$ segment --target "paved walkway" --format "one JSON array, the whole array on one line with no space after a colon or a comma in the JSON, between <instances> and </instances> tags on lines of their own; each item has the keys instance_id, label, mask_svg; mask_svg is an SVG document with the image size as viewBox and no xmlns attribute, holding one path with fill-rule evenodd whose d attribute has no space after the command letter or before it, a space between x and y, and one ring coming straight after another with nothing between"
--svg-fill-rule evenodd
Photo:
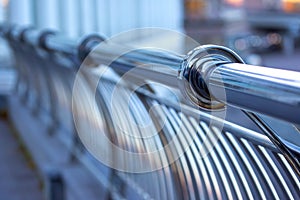
<instances>
[{"instance_id":1,"label":"paved walkway","mask_svg":"<svg viewBox=\"0 0 300 200\"><path fill-rule=\"evenodd\" d=\"M21 148L15 137L12 133L10 129L6 120L0 117L0 148L1 146L0 155L0 199L7 200L38 200L43 199L41 187L39 183L38 177L36 172L32 168L27 160L26 160Z\"/></svg>"}]
</instances>

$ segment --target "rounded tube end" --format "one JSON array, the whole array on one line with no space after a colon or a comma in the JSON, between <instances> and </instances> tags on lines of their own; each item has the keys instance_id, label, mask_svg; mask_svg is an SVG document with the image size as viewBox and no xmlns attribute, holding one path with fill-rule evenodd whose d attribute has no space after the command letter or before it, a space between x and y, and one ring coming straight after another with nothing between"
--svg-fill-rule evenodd
<instances>
[{"instance_id":1,"label":"rounded tube end","mask_svg":"<svg viewBox=\"0 0 300 200\"><path fill-rule=\"evenodd\" d=\"M106 40L105 39L105 38L99 35L95 34L91 34L83 38L78 47L78 56L80 61L83 62L84 60L88 55L92 49L100 43Z\"/></svg>"},{"instance_id":2,"label":"rounded tube end","mask_svg":"<svg viewBox=\"0 0 300 200\"><path fill-rule=\"evenodd\" d=\"M185 58L182 64L181 69L179 73L179 79L182 79L181 87L183 86L184 93L189 99L192 103L204 109L209 110L217 110L225 108L225 103L220 102L212 96L208 86L208 82L210 75L213 71L219 64L230 63L244 63L242 59L233 51L226 47L215 45L204 45L196 48L189 52Z\"/></svg>"},{"instance_id":3,"label":"rounded tube end","mask_svg":"<svg viewBox=\"0 0 300 200\"><path fill-rule=\"evenodd\" d=\"M49 36L52 36L58 34L54 31L50 30L46 30L46 31L41 32L38 39L38 46L41 48L45 50L51 51L51 48L47 45L46 41Z\"/></svg>"}]
</instances>

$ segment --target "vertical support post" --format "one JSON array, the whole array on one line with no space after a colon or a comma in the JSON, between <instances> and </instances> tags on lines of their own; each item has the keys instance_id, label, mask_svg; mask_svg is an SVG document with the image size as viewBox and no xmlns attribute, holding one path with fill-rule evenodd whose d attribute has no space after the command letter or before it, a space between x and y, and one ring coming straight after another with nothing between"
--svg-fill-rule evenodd
<instances>
[{"instance_id":1,"label":"vertical support post","mask_svg":"<svg viewBox=\"0 0 300 200\"><path fill-rule=\"evenodd\" d=\"M31 25L33 24L32 7L32 0L10 0L7 6L7 21L11 24L27 25Z\"/></svg>"},{"instance_id":2,"label":"vertical support post","mask_svg":"<svg viewBox=\"0 0 300 200\"><path fill-rule=\"evenodd\" d=\"M59 8L61 1L55 0L49 0L39 1L39 0L35 2L36 4L35 12L36 14L36 26L41 29L46 28L52 29L55 30L59 30L60 28L60 23Z\"/></svg>"},{"instance_id":3,"label":"vertical support post","mask_svg":"<svg viewBox=\"0 0 300 200\"><path fill-rule=\"evenodd\" d=\"M46 174L45 187L45 191L46 199L49 200L65 200L65 184L62 175L57 171L50 171Z\"/></svg>"}]
</instances>

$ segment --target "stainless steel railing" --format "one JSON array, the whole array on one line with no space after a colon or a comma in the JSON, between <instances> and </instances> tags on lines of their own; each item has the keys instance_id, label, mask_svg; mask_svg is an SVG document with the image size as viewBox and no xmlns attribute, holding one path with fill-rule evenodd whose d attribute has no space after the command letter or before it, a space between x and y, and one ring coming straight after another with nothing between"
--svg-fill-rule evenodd
<instances>
[{"instance_id":1,"label":"stainless steel railing","mask_svg":"<svg viewBox=\"0 0 300 200\"><path fill-rule=\"evenodd\" d=\"M285 120L294 123L299 124L299 89L300 85L299 80L299 72L295 72L256 66L249 66L241 63L243 62L241 58L233 52L226 48L215 46L203 46L195 49L187 56L173 54L159 51L143 50L133 50L129 47L113 44L103 42L100 50L93 51L90 56L96 63L109 64L113 69L119 73L125 73L135 67L135 76L141 79L147 79L158 82L171 87L182 87L185 92L192 102L205 109L218 109L223 107L226 103L244 109L265 114ZM53 32L47 31L42 34L35 30L21 30L17 28L11 31L10 37L18 36L18 31L22 31L21 36L21 40L25 41L32 46L42 46L48 50L60 52L68 54L74 54L78 53L82 57L91 50L92 43L97 43L105 40L100 37L89 37L90 41L84 41L77 49L78 43L56 35ZM109 63L114 56L124 54L121 59L117 59L114 63ZM159 67L153 68L148 65L158 65ZM225 92L218 92L223 89ZM165 72L163 69L165 65Z\"/></svg>"},{"instance_id":2,"label":"stainless steel railing","mask_svg":"<svg viewBox=\"0 0 300 200\"><path fill-rule=\"evenodd\" d=\"M166 52L155 50L134 50L129 47L107 42L102 42L105 39L95 36L91 36L89 41L85 41L76 49L77 43L56 35L46 32L41 37L37 31L30 32L24 33L24 37L27 42L35 47L39 42L46 48L50 50L70 54L75 54L74 50L78 50L79 57L84 58L94 45L101 42L101 48L96 49L90 53L89 57L93 62L108 65L119 74L123 74L133 69L135 72L130 74L137 79L154 81L175 88L181 88L183 93L195 104L201 108L206 109L222 109L227 104L252 112L264 114L289 122L296 124L300 124L300 120L299 116L300 110L300 85L299 72L256 66L245 65L240 57L228 48L212 45L200 46L189 53L189 55L178 55L170 52ZM276 134L272 134L267 131L267 135L288 155L290 154ZM256 115L256 122L261 127L263 123ZM293 163L299 162L294 159ZM294 156L288 156L290 159ZM110 61L114 58L114 62Z\"/></svg>"},{"instance_id":3,"label":"stainless steel railing","mask_svg":"<svg viewBox=\"0 0 300 200\"><path fill-rule=\"evenodd\" d=\"M184 84L185 91L192 101L202 108L207 109L221 108L226 104L235 106L244 109L265 114L297 124L300 123L299 112L300 92L300 73L298 72L270 68L257 66L252 66L244 64L241 58L229 49L217 46L209 45L194 49L188 56L174 55L170 53L150 51L136 51L128 53L114 63L116 67L110 65L113 69L121 73L125 73L131 69L136 67L135 73L139 78L153 80L172 87L179 87ZM121 49L112 44L103 44L101 50L92 52L90 56L96 62L108 64L104 61L112 55L116 55L116 49ZM173 70L163 71L161 66L167 66ZM148 67L151 65L159 65L160 68ZM224 89L224 93L219 92ZM120 50L126 52L126 49ZM138 68L135 63L138 63Z\"/></svg>"},{"instance_id":4,"label":"stainless steel railing","mask_svg":"<svg viewBox=\"0 0 300 200\"><path fill-rule=\"evenodd\" d=\"M134 50L129 47L107 42L100 36L90 36L78 43L59 36L51 32L41 32L31 29L3 27L1 33L7 38L15 52L18 61L19 83L25 83L25 88L19 84L21 96L32 101L35 114L44 105L51 114L53 122L52 127L56 127L67 117L61 113L68 113L68 119L72 113L70 98L75 78L82 60L90 53L85 63L91 65L85 72L82 84L86 93L83 98L89 99L89 93L93 93L93 80L98 75L92 70L99 65L109 66L116 74L121 75L129 74L128 84L139 82L156 82L172 88L178 88L189 100L183 99L175 103L159 97L147 90L137 90L132 97L136 104L130 113L137 121L147 116L154 122L153 129L159 129L155 126L161 123L160 119L167 117L167 126L162 129L165 138L157 138L158 144L164 146L179 125L178 116L183 116L184 129L180 130L183 135L180 141L182 145L191 139L195 130L199 135L195 140L197 145L193 145L192 152L176 166L180 173L185 173L192 181L179 177L180 190L183 196L188 195L183 191L196 192L190 198L198 196L215 198L224 197L251 197L255 194L265 197L273 194L281 185L272 185L273 175L268 172L273 170L279 172L279 178L289 197L294 196L299 190L298 186L292 187L293 183L298 184L299 167L297 149L287 145L281 137L281 133L274 132L258 113L264 114L296 124L300 122L297 116L299 114L300 86L299 73L290 71L248 65L244 64L241 58L229 49L213 45L196 48L187 55L179 55L169 52L147 49ZM143 134L148 131L141 128L137 129L131 125L124 108L123 96L130 96L129 86L123 85L120 93L116 94L117 120L122 124L116 125L112 117L112 111L108 108L111 101L113 88L118 82L120 78L105 78L96 89L96 99L99 111L85 113L86 104L81 111L75 110L81 119L97 127L94 121L98 120L99 126L104 128L117 143L127 150L132 148L140 152L143 144L126 137L120 137L117 130L120 126L135 133ZM207 122L212 119L221 120L196 109L213 110L223 109L226 104L240 108L253 120L268 138L228 122L224 122L224 129L220 130L214 127L208 127ZM202 161L197 155L199 144L207 137L213 137L219 134L220 142L207 160ZM254 184L263 183L268 186L257 186L253 187L247 183L246 179L251 176ZM153 116L146 113L149 107L158 105L159 109L154 112ZM200 126L197 128L197 116L201 116ZM233 182L234 174L238 174L238 182ZM294 182L289 182L286 177L293 177ZM293 167L297 175L293 174L289 167ZM214 140L210 138L208 144L212 145ZM84 130L85 124L77 125ZM92 49L100 43L100 48ZM191 106L189 101L198 107ZM105 148L108 144L101 143ZM264 193L263 187L268 188ZM167 177L165 182L171 181ZM295 138L299 137L295 132ZM222 165L227 161L228 165ZM199 180L193 180L199 176ZM146 147L143 151L148 151Z\"/></svg>"},{"instance_id":5,"label":"stainless steel railing","mask_svg":"<svg viewBox=\"0 0 300 200\"><path fill-rule=\"evenodd\" d=\"M119 73L125 73L134 68L137 77L156 81L165 85L173 87L179 87L179 85L184 85L187 94L193 102L202 108L207 109L221 108L226 104L232 105L239 108L268 115L277 118L296 124L300 124L300 120L299 116L300 110L300 73L293 71L244 64L241 58L228 48L211 45L201 46L195 49L187 56L152 50L133 50L129 47L104 42L98 50L93 51L89 57L98 63L105 64L109 64L113 69ZM44 47L50 50L70 54L74 54L78 50L76 42L49 32L44 33L42 37L37 30L29 31L24 32L24 38L31 46L36 46L40 43L43 43ZM79 46L82 55L90 50L89 44L85 47ZM113 63L106 63L111 62L111 58L120 54L125 54ZM89 37L96 43L105 40L100 37ZM226 95L219 93L220 89L225 90ZM158 68L148 67L151 65L158 65ZM165 65L167 70L162 70Z\"/></svg>"}]
</instances>

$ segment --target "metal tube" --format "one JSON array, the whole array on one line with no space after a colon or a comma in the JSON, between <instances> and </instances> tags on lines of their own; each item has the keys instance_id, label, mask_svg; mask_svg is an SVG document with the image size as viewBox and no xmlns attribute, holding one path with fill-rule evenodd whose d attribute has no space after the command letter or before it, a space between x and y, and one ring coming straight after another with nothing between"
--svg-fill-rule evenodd
<instances>
[{"instance_id":1,"label":"metal tube","mask_svg":"<svg viewBox=\"0 0 300 200\"><path fill-rule=\"evenodd\" d=\"M167 86L178 88L178 72L180 69L184 58L183 56L159 50L143 49L134 49L127 46L123 46L115 44L103 42L94 51L89 54L90 58L99 64L103 64L109 66L114 69L117 73L122 74L126 73L136 79L146 80L153 81L163 84Z\"/></svg>"},{"instance_id":2,"label":"metal tube","mask_svg":"<svg viewBox=\"0 0 300 200\"><path fill-rule=\"evenodd\" d=\"M49 36L45 38L45 46L49 49L54 51L61 52L67 54L75 54L77 53L77 49L78 43L76 43L76 40L68 39L59 35L49 35Z\"/></svg>"},{"instance_id":3,"label":"metal tube","mask_svg":"<svg viewBox=\"0 0 300 200\"><path fill-rule=\"evenodd\" d=\"M203 47L202 54L204 50L206 52L202 57L193 55L189 55L185 57L169 53L152 50L133 50L123 46L108 44L103 44L102 47L92 53L91 56L96 62L111 66L114 70L120 73L125 73L133 69L135 78L146 79L164 84L171 87L177 87L183 84L179 79L186 79L188 85L193 85L196 93L209 101L216 101L219 107L216 108L221 108L223 104L218 103L228 104L239 108L264 114L298 124L300 124L300 73L298 72L272 68L248 65L240 63L233 63L231 62L240 62L238 58L234 61L233 57L226 60L227 55L221 52L225 58L216 58L216 54L211 55L210 49ZM193 69L197 68L193 77L200 77L203 82L189 79L184 74L177 76L190 66L189 77L193 73ZM215 58L209 60L213 62L210 67L202 67L208 63L204 60L211 57ZM120 52L128 52L119 57L114 59L114 55L120 55ZM186 88L189 96L196 95ZM232 52L223 47L221 48L231 54ZM219 91L224 89L225 95ZM196 85L205 83L207 86ZM209 48L217 48L215 45ZM115 60L112 64L110 60ZM194 65L190 62L197 63ZM199 102L199 98L195 101Z\"/></svg>"},{"instance_id":4,"label":"metal tube","mask_svg":"<svg viewBox=\"0 0 300 200\"><path fill-rule=\"evenodd\" d=\"M233 63L231 64L226 64L220 65L208 74L208 85L210 93L219 101L244 109L264 114L298 124L300 124L300 73L298 72L270 68L257 66L253 66L244 64ZM226 93L226 97L217 92L221 89L224 89Z\"/></svg>"},{"instance_id":5,"label":"metal tube","mask_svg":"<svg viewBox=\"0 0 300 200\"><path fill-rule=\"evenodd\" d=\"M300 117L298 116L300 112L300 73L298 72L241 64L243 62L240 57L230 50L224 47L216 46L202 46L197 48L190 52L187 56L179 55L173 53L155 49L134 49L127 46L114 44L109 42L103 41L89 56L95 63L100 64L108 65L120 74L131 72L130 75L138 79L153 81L172 87L176 88L180 87L181 91L187 94L191 101L205 109L215 109L222 108L226 104L251 111L257 112L268 115L294 123L300 124ZM78 45L74 42L53 34L47 34L43 39L45 47L50 50L59 52L76 54ZM41 37L38 36L38 32L32 30L25 33L25 40L29 43L34 46L40 47ZM220 90L225 90L225 95L220 94Z\"/></svg>"}]
</instances>

